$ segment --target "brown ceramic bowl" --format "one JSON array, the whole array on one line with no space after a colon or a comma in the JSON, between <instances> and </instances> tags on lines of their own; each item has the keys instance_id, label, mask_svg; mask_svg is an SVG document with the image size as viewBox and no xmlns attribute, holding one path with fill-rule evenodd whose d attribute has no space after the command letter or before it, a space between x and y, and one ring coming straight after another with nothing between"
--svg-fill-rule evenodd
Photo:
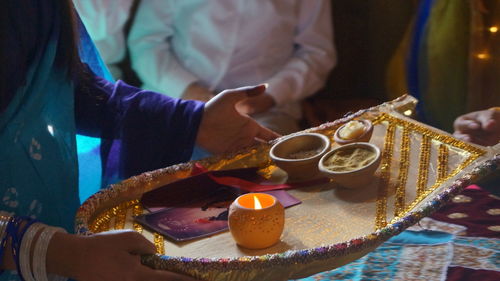
<instances>
[{"instance_id":1,"label":"brown ceramic bowl","mask_svg":"<svg viewBox=\"0 0 500 281\"><path fill-rule=\"evenodd\" d=\"M367 185L373 180L373 176L381 161L381 153L379 148L372 144L364 142L359 142L340 146L325 154L320 160L318 164L319 170L325 175L331 178L335 182L344 187L351 188L359 188ZM363 165L356 168L352 168L344 170L332 170L327 164L333 155L341 155L349 158L350 153L358 148L360 148L374 154L374 158ZM361 161L354 161L358 165Z\"/></svg>"},{"instance_id":2,"label":"brown ceramic bowl","mask_svg":"<svg viewBox=\"0 0 500 281\"><path fill-rule=\"evenodd\" d=\"M322 134L314 133L305 133L289 137L275 144L270 150L269 155L275 164L287 173L290 180L302 180L314 177L319 174L318 163L320 159L330 148L330 141L328 137Z\"/></svg>"},{"instance_id":3,"label":"brown ceramic bowl","mask_svg":"<svg viewBox=\"0 0 500 281\"><path fill-rule=\"evenodd\" d=\"M360 142L369 142L373 133L373 126L370 120L361 119L360 120L356 120L354 121L359 121L363 123L364 127L364 132L359 136L355 138L351 139L345 139L341 137L340 137L339 133L348 123L345 124L338 128L334 134L333 138L336 143L340 145L343 145L351 143Z\"/></svg>"}]
</instances>

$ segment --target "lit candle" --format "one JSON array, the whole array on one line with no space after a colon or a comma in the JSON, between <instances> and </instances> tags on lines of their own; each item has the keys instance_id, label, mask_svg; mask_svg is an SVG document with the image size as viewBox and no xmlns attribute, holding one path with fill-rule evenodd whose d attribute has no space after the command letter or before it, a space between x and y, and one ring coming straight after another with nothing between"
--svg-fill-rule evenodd
<instances>
[{"instance_id":1,"label":"lit candle","mask_svg":"<svg viewBox=\"0 0 500 281\"><path fill-rule=\"evenodd\" d=\"M251 249L260 249L270 247L278 242L282 233L284 226L284 209L281 203L272 195L261 193L249 193L238 197L231 205L229 209L229 229L236 243L243 247Z\"/></svg>"}]
</instances>

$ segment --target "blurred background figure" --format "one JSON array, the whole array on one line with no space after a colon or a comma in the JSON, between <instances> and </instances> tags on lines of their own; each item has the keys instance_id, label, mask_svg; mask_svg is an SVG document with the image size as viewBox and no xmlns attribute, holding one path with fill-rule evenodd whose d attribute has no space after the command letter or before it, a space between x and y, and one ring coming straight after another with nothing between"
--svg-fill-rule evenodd
<instances>
[{"instance_id":1,"label":"blurred background figure","mask_svg":"<svg viewBox=\"0 0 500 281\"><path fill-rule=\"evenodd\" d=\"M500 57L500 36L499 32L500 24L500 2L495 0L467 1L443 0L421 0L419 1L407 1L416 4L412 19L408 23L408 28L402 39L400 44L389 64L389 71L387 79L387 98L392 99L404 93L408 93L419 99L419 119L433 126L452 132L453 120L466 112L477 111L491 106L500 104L500 65L498 61Z\"/></svg>"},{"instance_id":2,"label":"blurred background figure","mask_svg":"<svg viewBox=\"0 0 500 281\"><path fill-rule=\"evenodd\" d=\"M118 65L125 57L126 51L125 25L129 19L130 14L134 0L72 0L84 24L94 43L98 49L104 62L108 67L111 73L115 79L122 79L122 72Z\"/></svg>"},{"instance_id":3,"label":"blurred background figure","mask_svg":"<svg viewBox=\"0 0 500 281\"><path fill-rule=\"evenodd\" d=\"M166 93L171 96L204 101L208 101L223 88L266 82L269 86L265 95L240 102L237 106L239 111L251 115L264 125L282 134L287 134L299 130L298 121L302 117L300 101L316 92L323 87L329 73L336 61L333 39L330 0L289 1L271 0L214 0L210 1L190 0L178 1L158 0L140 1L128 40L131 56L132 66L143 82L143 87Z\"/></svg>"}]
</instances>

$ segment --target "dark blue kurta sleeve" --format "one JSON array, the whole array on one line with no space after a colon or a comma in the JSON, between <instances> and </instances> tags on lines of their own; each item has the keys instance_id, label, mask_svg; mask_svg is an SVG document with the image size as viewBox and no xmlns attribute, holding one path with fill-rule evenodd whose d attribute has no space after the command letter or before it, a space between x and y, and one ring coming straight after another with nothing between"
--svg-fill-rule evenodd
<instances>
[{"instance_id":1,"label":"dark blue kurta sleeve","mask_svg":"<svg viewBox=\"0 0 500 281\"><path fill-rule=\"evenodd\" d=\"M101 153L105 177L114 177L118 174L118 179L126 178L147 171L186 161L190 159L204 108L204 104L200 102L176 99L154 92L142 90L120 81L113 83L92 75L85 83L80 83L76 86L75 95L75 113L78 132L84 135L98 137L102 139ZM110 179L104 179L109 183Z\"/></svg>"}]
</instances>

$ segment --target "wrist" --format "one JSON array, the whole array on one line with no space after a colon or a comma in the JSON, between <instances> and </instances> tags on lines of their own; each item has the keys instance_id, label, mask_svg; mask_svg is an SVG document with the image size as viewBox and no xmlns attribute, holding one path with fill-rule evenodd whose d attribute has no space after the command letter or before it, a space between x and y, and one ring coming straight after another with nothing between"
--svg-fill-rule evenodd
<instances>
[{"instance_id":1,"label":"wrist","mask_svg":"<svg viewBox=\"0 0 500 281\"><path fill-rule=\"evenodd\" d=\"M83 269L83 264L82 258L84 255L85 248L83 244L85 237L81 237L76 235L58 232L60 233L55 233L50 242L48 247L46 261L48 273L69 277L78 280L80 273Z\"/></svg>"},{"instance_id":2,"label":"wrist","mask_svg":"<svg viewBox=\"0 0 500 281\"><path fill-rule=\"evenodd\" d=\"M202 85L197 82L192 82L186 89L181 96L182 99L191 100L197 100L206 102L211 99L214 95L208 88Z\"/></svg>"}]
</instances>

